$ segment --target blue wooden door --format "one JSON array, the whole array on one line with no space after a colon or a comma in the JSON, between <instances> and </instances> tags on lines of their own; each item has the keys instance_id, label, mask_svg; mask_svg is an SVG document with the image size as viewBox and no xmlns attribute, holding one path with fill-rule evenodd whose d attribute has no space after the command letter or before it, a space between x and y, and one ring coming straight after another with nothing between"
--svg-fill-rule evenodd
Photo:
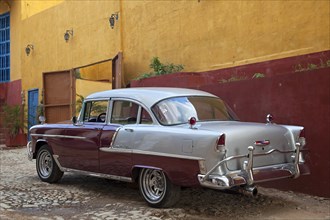
<instances>
[{"instance_id":1,"label":"blue wooden door","mask_svg":"<svg viewBox=\"0 0 330 220\"><path fill-rule=\"evenodd\" d=\"M38 101L39 93L38 89L28 90L28 129L34 125L38 123L38 117L37 119L38 112L37 114L38 105ZM30 140L30 135L28 135L28 139Z\"/></svg>"}]
</instances>

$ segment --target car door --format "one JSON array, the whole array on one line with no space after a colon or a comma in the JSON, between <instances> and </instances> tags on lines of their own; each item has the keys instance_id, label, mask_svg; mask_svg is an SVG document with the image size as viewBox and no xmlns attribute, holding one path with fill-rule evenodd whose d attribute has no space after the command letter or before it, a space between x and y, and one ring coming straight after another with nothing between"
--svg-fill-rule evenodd
<instances>
[{"instance_id":1,"label":"car door","mask_svg":"<svg viewBox=\"0 0 330 220\"><path fill-rule=\"evenodd\" d=\"M125 99L120 99L116 98L112 100L111 105L111 115L109 120L109 124L104 127L102 135L102 145L103 145L100 149L100 169L101 173L109 174L120 177L128 177L131 175L132 163L132 159L131 148L134 135L134 130L131 129L131 126L136 124L138 116L139 105L132 101ZM117 133L116 138L116 142L111 144L111 146L108 145L109 140L107 140L110 136L112 137L113 128L116 128Z\"/></svg>"},{"instance_id":2,"label":"car door","mask_svg":"<svg viewBox=\"0 0 330 220\"><path fill-rule=\"evenodd\" d=\"M66 130L65 135L66 140L60 149L61 153L59 156L59 160L62 166L68 168L79 170L95 172L99 173L99 149L101 145L100 137L104 128L106 124L107 112L108 104L108 100L91 100L85 102L83 109L82 114L77 123L73 125L69 125Z\"/></svg>"}]
</instances>

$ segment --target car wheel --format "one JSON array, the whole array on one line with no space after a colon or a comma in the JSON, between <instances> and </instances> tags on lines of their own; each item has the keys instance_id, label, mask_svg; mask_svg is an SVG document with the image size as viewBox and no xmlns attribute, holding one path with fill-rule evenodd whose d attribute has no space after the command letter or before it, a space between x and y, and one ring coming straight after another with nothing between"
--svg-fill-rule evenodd
<instances>
[{"instance_id":1,"label":"car wheel","mask_svg":"<svg viewBox=\"0 0 330 220\"><path fill-rule=\"evenodd\" d=\"M139 176L139 188L140 192L145 200L149 206L157 208L161 208L170 207L174 205L178 200L180 196L180 192L181 190L179 186L172 184L162 170L152 169L142 169L142 170Z\"/></svg>"},{"instance_id":2,"label":"car wheel","mask_svg":"<svg viewBox=\"0 0 330 220\"><path fill-rule=\"evenodd\" d=\"M37 154L36 165L37 172L40 179L45 182L54 183L59 181L63 175L63 173L59 168L54 160L50 149L48 145L43 145L39 150Z\"/></svg>"}]
</instances>

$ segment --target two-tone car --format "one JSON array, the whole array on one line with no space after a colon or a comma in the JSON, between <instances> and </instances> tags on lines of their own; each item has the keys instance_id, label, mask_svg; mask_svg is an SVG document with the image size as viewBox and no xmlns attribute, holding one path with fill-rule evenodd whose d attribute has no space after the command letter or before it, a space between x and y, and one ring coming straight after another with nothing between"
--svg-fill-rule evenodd
<instances>
[{"instance_id":1,"label":"two-tone car","mask_svg":"<svg viewBox=\"0 0 330 220\"><path fill-rule=\"evenodd\" d=\"M79 117L73 117L72 123L44 124L34 126L30 129L31 141L28 145L28 156L30 160L36 159L36 168L39 178L43 181L51 183L59 181L65 172L75 172L128 182L137 182L142 196L151 207L168 207L174 205L179 199L181 187L206 187L221 190L231 189L249 193L253 196L257 194L256 183L285 178L296 178L303 174L308 174L309 170L304 161L306 146L304 128L300 126L279 125L272 122L272 116L268 114L266 123L257 123L241 122L227 104L217 96L203 91L178 88L153 88L138 88L118 89L94 93L85 98Z\"/></svg>"}]
</instances>

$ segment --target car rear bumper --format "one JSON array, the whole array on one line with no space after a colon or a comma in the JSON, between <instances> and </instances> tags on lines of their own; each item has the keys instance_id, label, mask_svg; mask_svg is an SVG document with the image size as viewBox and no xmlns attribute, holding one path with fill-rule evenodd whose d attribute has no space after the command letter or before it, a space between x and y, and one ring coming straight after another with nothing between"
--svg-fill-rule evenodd
<instances>
[{"instance_id":1,"label":"car rear bumper","mask_svg":"<svg viewBox=\"0 0 330 220\"><path fill-rule=\"evenodd\" d=\"M248 147L248 155L233 156L226 158L213 167L210 171L205 174L199 174L198 179L200 184L205 187L217 189L229 189L233 187L238 186L246 185L251 186L255 183L265 182L268 181L286 178L297 178L301 175L305 175L310 174L308 166L304 162L302 157L301 159L301 152L300 147L297 143L295 151L286 151L272 150L268 152L260 154L253 154L254 148L253 146ZM293 153L293 163L285 163L266 166L258 167L253 167L253 161L254 157L268 155L274 152L285 153ZM247 158L242 165L242 170L229 171L223 175L215 173L217 169L228 161L233 160L240 158Z\"/></svg>"},{"instance_id":2,"label":"car rear bumper","mask_svg":"<svg viewBox=\"0 0 330 220\"><path fill-rule=\"evenodd\" d=\"M249 174L244 170L237 171L231 172L225 175L209 175L208 180L202 179L206 176L199 173L198 178L201 185L205 187L217 189L229 189L236 186L248 185L252 185L255 183L270 181L279 179L290 178L295 178L297 172L294 164L283 164L275 165L264 167L253 168L252 173L252 179L250 179ZM299 164L298 167L300 175L305 175L310 174L309 169L306 164Z\"/></svg>"}]
</instances>

